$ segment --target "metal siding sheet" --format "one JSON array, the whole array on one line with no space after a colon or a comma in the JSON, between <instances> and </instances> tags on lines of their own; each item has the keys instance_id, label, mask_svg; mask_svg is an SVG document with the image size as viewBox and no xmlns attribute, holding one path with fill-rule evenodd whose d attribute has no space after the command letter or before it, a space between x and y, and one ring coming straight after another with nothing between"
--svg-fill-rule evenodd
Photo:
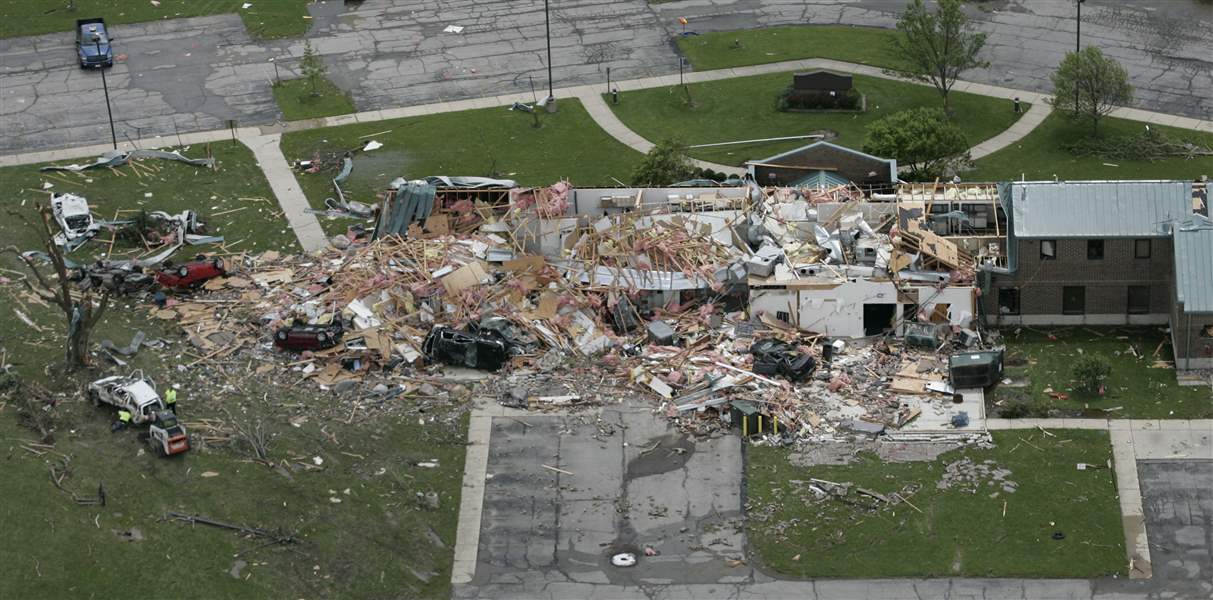
<instances>
[{"instance_id":1,"label":"metal siding sheet","mask_svg":"<svg viewBox=\"0 0 1213 600\"><path fill-rule=\"evenodd\" d=\"M408 226L414 221L422 221L429 217L432 212L436 194L436 187L423 183L410 183L397 190L393 197L384 203L374 237L378 238L393 234L406 235Z\"/></svg>"},{"instance_id":2,"label":"metal siding sheet","mask_svg":"<svg viewBox=\"0 0 1213 600\"><path fill-rule=\"evenodd\" d=\"M1109 238L1166 237L1169 233L1164 224L1185 218L1191 214L1191 183L1176 181L1140 182L1127 181L1123 182L1076 182L1012 183L1014 235L1021 238Z\"/></svg>"},{"instance_id":3,"label":"metal siding sheet","mask_svg":"<svg viewBox=\"0 0 1213 600\"><path fill-rule=\"evenodd\" d=\"M1195 214L1185 222L1179 224L1174 233L1174 245L1177 300L1183 303L1185 313L1213 313L1213 221Z\"/></svg>"}]
</instances>

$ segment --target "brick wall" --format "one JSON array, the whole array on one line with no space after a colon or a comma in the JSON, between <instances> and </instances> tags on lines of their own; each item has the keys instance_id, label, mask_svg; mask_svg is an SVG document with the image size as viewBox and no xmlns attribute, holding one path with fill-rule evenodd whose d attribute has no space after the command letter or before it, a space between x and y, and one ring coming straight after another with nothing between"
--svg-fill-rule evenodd
<instances>
[{"instance_id":1,"label":"brick wall","mask_svg":"<svg viewBox=\"0 0 1213 600\"><path fill-rule=\"evenodd\" d=\"M1177 369L1182 370L1213 369L1213 338L1206 334L1209 327L1213 327L1213 315L1186 315L1183 311L1183 305L1176 300L1172 294L1173 305L1171 310L1170 321L1172 336L1172 343Z\"/></svg>"},{"instance_id":2,"label":"brick wall","mask_svg":"<svg viewBox=\"0 0 1213 600\"><path fill-rule=\"evenodd\" d=\"M1085 315L1125 316L1124 322L1133 322L1138 315L1128 315L1128 300L1129 286L1149 286L1149 314L1157 316L1170 314L1173 291L1173 255L1171 239L1152 239L1150 258L1135 258L1135 239L1105 239L1103 260L1088 260L1088 241L1084 239L1056 240L1056 260L1041 259L1041 240L1018 240L1018 269L1013 276L995 276L992 287L984 298L984 306L992 322L998 322L999 311L998 298L1000 289L1008 287L1020 288L1020 317L1063 315L1063 287L1080 286L1085 288ZM1103 319L1110 324L1117 322L1115 318ZM1065 323L1073 319L1057 319L1057 323Z\"/></svg>"}]
</instances>

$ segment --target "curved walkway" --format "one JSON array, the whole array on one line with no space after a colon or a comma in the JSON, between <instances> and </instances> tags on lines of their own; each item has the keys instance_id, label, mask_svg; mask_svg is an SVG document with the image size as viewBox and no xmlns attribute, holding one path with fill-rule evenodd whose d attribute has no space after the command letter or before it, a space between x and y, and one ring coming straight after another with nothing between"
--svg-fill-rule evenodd
<instances>
[{"instance_id":1,"label":"curved walkway","mask_svg":"<svg viewBox=\"0 0 1213 600\"><path fill-rule=\"evenodd\" d=\"M970 149L971 158L978 159L1011 145L1024 137L1039 125L1051 112L1051 107L1045 100L1049 97L1044 94L962 81L958 81L953 90L1010 100L1017 97L1031 105L1028 111L1008 129ZM828 69L922 85L918 82L891 74L877 67L828 59L806 59L689 73L684 75L685 83L696 83L797 70ZM617 140L642 153L648 152L654 144L633 131L617 117L602 98L597 90L577 96L598 125ZM620 91L636 90L677 84L676 77L668 76L619 82ZM739 175L744 168L694 160L697 166Z\"/></svg>"},{"instance_id":2,"label":"curved walkway","mask_svg":"<svg viewBox=\"0 0 1213 600\"><path fill-rule=\"evenodd\" d=\"M235 137L254 150L270 184L304 248L309 250L321 247L326 243L314 216L303 212L309 206L296 180L286 164L274 136L285 132L484 108L494 108L533 100L528 92L363 112L317 119L237 129ZM1050 111L1045 94L958 80L953 90L1008 99L1017 97L1031 104L1031 109L1007 130L971 149L973 158L980 158L1007 146L1022 138L1043 121ZM683 81L693 83L804 69L824 68L889 79L908 81L871 66L826 59L806 59L741 67L686 73ZM621 142L641 152L647 152L653 144L632 131L617 118L602 99L604 85L586 85L555 89L556 98L578 98L598 125ZM100 155L112 149L108 143L73 148L13 154L0 156L0 167L32 164ZM1110 113L1113 117L1213 133L1213 121L1197 119L1130 108L1119 108ZM178 138L181 144L195 144L231 139L232 130L219 129L184 133L173 138L154 137L118 143L120 150L165 147ZM677 85L678 75L617 81L616 86L622 91ZM695 161L698 166L734 174L742 172L742 168Z\"/></svg>"}]
</instances>

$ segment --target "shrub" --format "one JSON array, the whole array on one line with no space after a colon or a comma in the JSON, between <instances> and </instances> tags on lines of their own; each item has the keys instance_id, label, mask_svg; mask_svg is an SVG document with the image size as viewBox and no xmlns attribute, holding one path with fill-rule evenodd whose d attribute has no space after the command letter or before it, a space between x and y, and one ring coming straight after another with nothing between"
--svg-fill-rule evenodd
<instances>
[{"instance_id":1,"label":"shrub","mask_svg":"<svg viewBox=\"0 0 1213 600\"><path fill-rule=\"evenodd\" d=\"M644 157L636 167L632 175L632 184L638 186L664 186L692 178L695 172L695 167L686 153L686 147L679 139L666 139L655 145Z\"/></svg>"},{"instance_id":2,"label":"shrub","mask_svg":"<svg viewBox=\"0 0 1213 600\"><path fill-rule=\"evenodd\" d=\"M818 91L795 90L792 86L788 86L777 98L777 110L783 111L794 110L859 110L862 105L862 95L853 89L841 95L832 95L828 92Z\"/></svg>"},{"instance_id":3,"label":"shrub","mask_svg":"<svg viewBox=\"0 0 1213 600\"><path fill-rule=\"evenodd\" d=\"M1073 365L1071 373L1078 389L1090 392L1098 392L1106 379L1111 372L1111 368L1107 361L1101 358L1093 356L1084 356Z\"/></svg>"}]
</instances>

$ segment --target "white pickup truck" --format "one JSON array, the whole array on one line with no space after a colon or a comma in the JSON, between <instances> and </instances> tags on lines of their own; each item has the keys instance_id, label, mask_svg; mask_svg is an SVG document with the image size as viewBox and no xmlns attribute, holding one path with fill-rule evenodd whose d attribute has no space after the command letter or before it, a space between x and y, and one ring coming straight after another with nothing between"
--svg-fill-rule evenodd
<instances>
[{"instance_id":1,"label":"white pickup truck","mask_svg":"<svg viewBox=\"0 0 1213 600\"><path fill-rule=\"evenodd\" d=\"M91 382L87 387L88 396L95 406L108 404L131 413L133 424L141 424L154 421L159 412L166 410L166 406L156 391L154 382L138 370L127 376L111 376Z\"/></svg>"}]
</instances>

